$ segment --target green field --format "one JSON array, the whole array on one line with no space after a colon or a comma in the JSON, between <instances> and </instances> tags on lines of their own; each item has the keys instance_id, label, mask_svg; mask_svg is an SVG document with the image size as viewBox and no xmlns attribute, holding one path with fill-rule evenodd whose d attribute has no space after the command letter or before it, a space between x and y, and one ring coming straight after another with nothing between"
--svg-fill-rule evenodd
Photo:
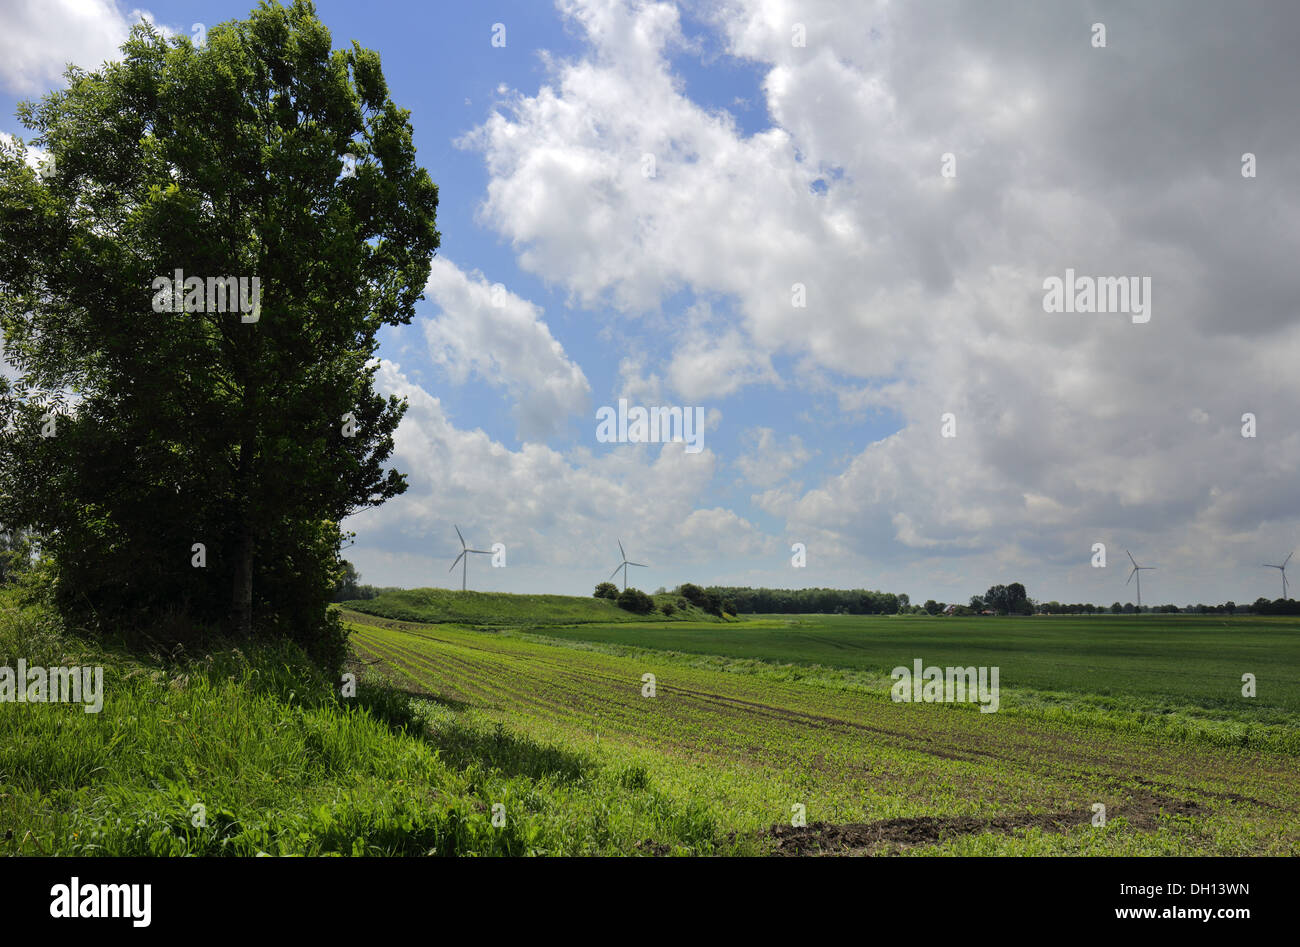
<instances>
[{"instance_id":1,"label":"green field","mask_svg":"<svg viewBox=\"0 0 1300 947\"><path fill-rule=\"evenodd\" d=\"M826 617L765 619L727 626L659 623L482 630L452 625L375 624L353 612L354 646L361 659L413 694L427 696L435 725L503 729L597 761L601 768L632 773L676 803L702 805L723 838L743 839L760 850L989 854L1300 854L1300 756L1293 713L1297 636L1294 624L1233 621L1227 627L1162 620L1077 622L906 620ZM889 669L917 657L931 664L1002 663L1002 711L982 715L971 705L894 703L889 697ZM1250 670L1263 682L1285 680L1267 703L1236 705L1216 675L1233 679ZM1122 689L1146 676L1164 680L1129 699ZM805 805L810 829L789 829L794 805ZM1106 806L1107 825L1092 825L1093 804ZM642 695L646 673L656 676L656 696Z\"/></svg>"},{"instance_id":2,"label":"green field","mask_svg":"<svg viewBox=\"0 0 1300 947\"><path fill-rule=\"evenodd\" d=\"M1175 616L1055 617L1015 618L997 617L943 618L817 615L813 616L757 616L742 624L710 629L657 625L606 627L596 625L547 631L554 637L701 654L718 654L775 663L848 669L887 675L895 666L910 666L915 657L933 665L1000 666L1001 686L1012 692L1033 692L1096 707L1141 708L1213 719L1295 726L1300 722L1300 620L1293 618L1207 618ZM1242 698L1242 674L1255 674L1258 692L1254 698Z\"/></svg>"},{"instance_id":3,"label":"green field","mask_svg":"<svg viewBox=\"0 0 1300 947\"><path fill-rule=\"evenodd\" d=\"M1282 621L1150 619L956 620L817 616L705 622L636 621L564 623L564 615L605 615L606 603L562 598L533 615L518 596L468 595L451 610L485 613L482 623L406 622L347 610L358 690L352 696L285 642L248 642L191 658L132 653L70 635L51 612L0 593L0 664L104 665L103 712L52 703L0 703L0 853L23 855L496 855L1001 854L1300 854L1300 732L1294 707L1296 628ZM891 701L889 669L916 657L935 665L998 663L1002 669L999 711L982 715L974 704L910 704ZM1260 698L1234 700L1217 679L1244 664L1260 677ZM805 807L807 826L790 825L797 806ZM194 806L204 806L207 824L195 825ZM1105 806L1106 824L1092 824L1097 805Z\"/></svg>"}]
</instances>

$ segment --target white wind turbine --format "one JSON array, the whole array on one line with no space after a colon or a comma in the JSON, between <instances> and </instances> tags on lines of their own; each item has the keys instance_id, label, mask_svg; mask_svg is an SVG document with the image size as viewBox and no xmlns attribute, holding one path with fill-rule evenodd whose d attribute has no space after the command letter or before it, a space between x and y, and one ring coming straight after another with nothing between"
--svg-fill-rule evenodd
<instances>
[{"instance_id":1,"label":"white wind turbine","mask_svg":"<svg viewBox=\"0 0 1300 947\"><path fill-rule=\"evenodd\" d=\"M627 587L627 566L648 567L644 564L628 561L620 539L618 542L622 557L622 561L611 574L611 579L618 573L619 569L623 569L624 591Z\"/></svg>"},{"instance_id":2,"label":"white wind turbine","mask_svg":"<svg viewBox=\"0 0 1300 947\"><path fill-rule=\"evenodd\" d=\"M468 554L484 554L491 555L491 551L472 549L467 546L458 527L454 524L457 534L462 546L462 551L453 562L448 572L454 571L455 566L458 562L462 564L462 591L466 591L467 570Z\"/></svg>"},{"instance_id":3,"label":"white wind turbine","mask_svg":"<svg viewBox=\"0 0 1300 947\"><path fill-rule=\"evenodd\" d=\"M1125 551L1134 565L1126 585L1133 581L1133 577L1137 576L1137 606L1139 613L1141 606L1140 583L1140 571L1149 570L1153 570L1157 567L1147 567L1139 566L1133 558L1131 552Z\"/></svg>"},{"instance_id":4,"label":"white wind turbine","mask_svg":"<svg viewBox=\"0 0 1300 947\"><path fill-rule=\"evenodd\" d=\"M1288 589L1285 570L1288 563L1293 554L1292 551L1286 558L1281 565L1263 564L1266 567L1279 569L1281 574L1284 600L1288 598Z\"/></svg>"}]
</instances>

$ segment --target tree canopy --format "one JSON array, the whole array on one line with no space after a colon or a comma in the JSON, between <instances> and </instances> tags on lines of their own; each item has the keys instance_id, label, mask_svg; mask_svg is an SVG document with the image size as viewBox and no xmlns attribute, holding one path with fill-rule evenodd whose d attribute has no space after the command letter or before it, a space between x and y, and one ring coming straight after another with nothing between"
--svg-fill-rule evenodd
<instances>
[{"instance_id":1,"label":"tree canopy","mask_svg":"<svg viewBox=\"0 0 1300 947\"><path fill-rule=\"evenodd\" d=\"M985 607L993 610L1001 614L1032 614L1033 607L1027 596L1026 589L1022 583L1017 582L1007 585L995 585L989 588L982 598Z\"/></svg>"},{"instance_id":2,"label":"tree canopy","mask_svg":"<svg viewBox=\"0 0 1300 947\"><path fill-rule=\"evenodd\" d=\"M247 635L255 625L313 639L326 632L326 606L340 572L340 520L403 492L403 475L385 467L406 403L374 392L378 329L410 323L440 240L436 229L437 187L416 161L408 112L392 103L376 53L357 46L335 50L311 3L299 0L288 8L264 1L246 20L221 23L198 48L187 37L165 38L145 23L134 27L119 60L92 72L70 67L67 88L20 105L18 118L53 159L52 171L38 175L27 165L25 144L0 149L0 323L6 355L21 376L0 388L0 523L37 532L55 564L56 601L88 627L169 609ZM252 311L214 302L222 288L257 287Z\"/></svg>"}]
</instances>

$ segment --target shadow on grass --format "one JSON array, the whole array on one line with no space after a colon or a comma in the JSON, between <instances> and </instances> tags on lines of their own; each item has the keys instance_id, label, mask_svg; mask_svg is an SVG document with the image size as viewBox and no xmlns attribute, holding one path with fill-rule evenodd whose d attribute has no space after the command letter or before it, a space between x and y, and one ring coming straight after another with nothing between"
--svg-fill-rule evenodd
<instances>
[{"instance_id":1,"label":"shadow on grass","mask_svg":"<svg viewBox=\"0 0 1300 947\"><path fill-rule=\"evenodd\" d=\"M467 768L476 764L490 771L496 770L505 775L538 779L549 778L565 784L593 777L598 767L594 760L583 754L540 742L527 735L514 732L499 723L490 730L475 726L461 718L448 715L431 719L423 737L439 750L442 758L454 766Z\"/></svg>"},{"instance_id":2,"label":"shadow on grass","mask_svg":"<svg viewBox=\"0 0 1300 947\"><path fill-rule=\"evenodd\" d=\"M398 695L409 703L411 701L424 701L453 712L459 713L469 710L473 705L466 701L424 691L390 685L389 688L394 695ZM415 719L413 712L409 719Z\"/></svg>"},{"instance_id":3,"label":"shadow on grass","mask_svg":"<svg viewBox=\"0 0 1300 947\"><path fill-rule=\"evenodd\" d=\"M490 730L475 724L465 713L473 707L466 701L397 686L382 676L367 676L358 688L354 706L366 709L394 730L422 740L439 751L442 759L458 768L465 769L477 765L489 771L496 770L507 776L521 776L534 779L549 778L565 783L590 778L598 768L595 761L584 755L538 741L528 736L508 730L500 723Z\"/></svg>"}]
</instances>

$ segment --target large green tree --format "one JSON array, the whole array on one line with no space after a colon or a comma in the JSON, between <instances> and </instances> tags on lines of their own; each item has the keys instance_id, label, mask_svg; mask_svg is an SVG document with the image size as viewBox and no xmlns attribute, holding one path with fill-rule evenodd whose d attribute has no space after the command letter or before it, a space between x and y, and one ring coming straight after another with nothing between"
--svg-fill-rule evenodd
<instances>
[{"instance_id":1,"label":"large green tree","mask_svg":"<svg viewBox=\"0 0 1300 947\"><path fill-rule=\"evenodd\" d=\"M1017 582L1006 585L996 585L989 588L983 597L985 605L1001 614L1031 614L1032 606L1028 599L1026 590L1023 584Z\"/></svg>"},{"instance_id":2,"label":"large green tree","mask_svg":"<svg viewBox=\"0 0 1300 947\"><path fill-rule=\"evenodd\" d=\"M337 51L309 1L286 7L264 1L246 20L216 25L201 46L137 25L120 59L93 73L70 67L65 88L18 109L32 142L53 156L52 168L33 173L22 145L0 151L0 331L20 379L0 390L0 521L39 532L55 562L57 600L87 625L174 609L238 633L279 628L309 640L325 631L326 604L339 573L340 520L404 492L404 477L385 467L405 402L375 393L377 331L411 321L437 245L437 187L416 163L408 112L391 101L377 54L356 45ZM260 283L259 309L213 312L213 277ZM156 281L177 271L204 282L187 288L179 309Z\"/></svg>"}]
</instances>

